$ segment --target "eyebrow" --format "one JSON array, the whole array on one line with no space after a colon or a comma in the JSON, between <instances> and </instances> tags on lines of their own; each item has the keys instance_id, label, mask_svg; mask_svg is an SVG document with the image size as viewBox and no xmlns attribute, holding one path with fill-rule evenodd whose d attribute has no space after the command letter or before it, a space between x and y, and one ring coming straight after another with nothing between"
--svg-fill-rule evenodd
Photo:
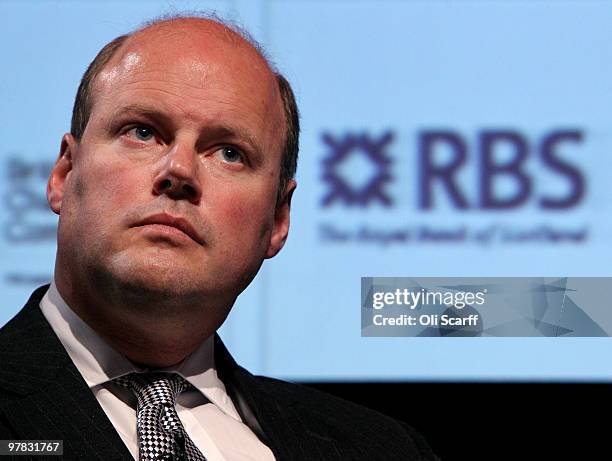
<instances>
[{"instance_id":1,"label":"eyebrow","mask_svg":"<svg viewBox=\"0 0 612 461\"><path fill-rule=\"evenodd\" d=\"M207 125L206 130L203 137L214 137L235 138L240 140L247 144L251 151L260 158L262 154L262 152L254 136L248 131L239 127L236 127L220 123L214 123Z\"/></svg>"},{"instance_id":2,"label":"eyebrow","mask_svg":"<svg viewBox=\"0 0 612 461\"><path fill-rule=\"evenodd\" d=\"M169 125L174 128L171 118L166 115L161 111L147 106L134 104L136 105L132 105L122 106L112 112L107 123L109 127L114 125L117 119L129 115L136 115L151 119L155 121L159 121L165 125Z\"/></svg>"},{"instance_id":3,"label":"eyebrow","mask_svg":"<svg viewBox=\"0 0 612 461\"><path fill-rule=\"evenodd\" d=\"M214 122L206 125L205 129L200 129L201 133L199 138L222 137L235 138L245 142L256 155L261 157L262 151L255 137L251 132L241 127L218 122ZM109 127L113 125L117 119L129 115L135 115L150 119L160 123L169 128L175 130L177 125L171 120L173 119L160 110L149 106L137 104L132 104L120 107L112 113L108 122Z\"/></svg>"}]
</instances>

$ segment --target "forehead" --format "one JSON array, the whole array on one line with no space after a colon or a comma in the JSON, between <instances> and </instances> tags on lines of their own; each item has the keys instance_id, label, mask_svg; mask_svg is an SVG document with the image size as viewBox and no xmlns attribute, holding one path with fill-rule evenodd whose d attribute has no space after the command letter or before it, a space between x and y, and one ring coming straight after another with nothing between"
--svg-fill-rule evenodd
<instances>
[{"instance_id":1,"label":"forehead","mask_svg":"<svg viewBox=\"0 0 612 461\"><path fill-rule=\"evenodd\" d=\"M115 73L125 70L137 70L146 66L153 68L160 65L169 71L178 71L185 77L194 78L205 77L217 68L223 68L227 71L238 71L255 79L259 83L270 80L273 74L266 61L256 49L235 32L223 25L210 20L190 18L163 22L149 27L135 33L127 39L107 66L108 68L115 67Z\"/></svg>"},{"instance_id":2,"label":"forehead","mask_svg":"<svg viewBox=\"0 0 612 461\"><path fill-rule=\"evenodd\" d=\"M152 26L129 37L98 75L93 88L93 116L100 107L116 110L117 106L144 103L154 103L169 109L173 109L195 120L204 120L208 117L233 117L237 122L248 121L259 135L283 138L284 124L284 111L275 75L259 52L234 32L213 21L196 19L173 21Z\"/></svg>"}]
</instances>

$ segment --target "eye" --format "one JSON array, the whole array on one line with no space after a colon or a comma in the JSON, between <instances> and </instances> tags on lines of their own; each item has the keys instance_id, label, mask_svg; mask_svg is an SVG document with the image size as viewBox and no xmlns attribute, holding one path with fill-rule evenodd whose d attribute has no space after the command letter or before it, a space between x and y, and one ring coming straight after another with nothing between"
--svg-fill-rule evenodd
<instances>
[{"instance_id":1,"label":"eye","mask_svg":"<svg viewBox=\"0 0 612 461\"><path fill-rule=\"evenodd\" d=\"M126 134L131 137L144 142L148 141L154 138L155 134L153 129L145 125L139 125L130 129Z\"/></svg>"},{"instance_id":2,"label":"eye","mask_svg":"<svg viewBox=\"0 0 612 461\"><path fill-rule=\"evenodd\" d=\"M228 146L224 146L219 149L220 154L222 158L225 162L232 163L241 163L244 161L242 152L234 147Z\"/></svg>"}]
</instances>

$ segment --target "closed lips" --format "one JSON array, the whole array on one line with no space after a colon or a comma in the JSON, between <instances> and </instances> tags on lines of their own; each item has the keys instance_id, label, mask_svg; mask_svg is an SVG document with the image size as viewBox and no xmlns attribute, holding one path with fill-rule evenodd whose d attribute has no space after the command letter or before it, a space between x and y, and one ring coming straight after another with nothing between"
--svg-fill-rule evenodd
<instances>
[{"instance_id":1,"label":"closed lips","mask_svg":"<svg viewBox=\"0 0 612 461\"><path fill-rule=\"evenodd\" d=\"M157 214L148 217L138 223L133 227L138 227L155 224L163 225L176 228L187 235L198 244L203 245L204 241L189 221L181 217L176 217L165 214Z\"/></svg>"}]
</instances>

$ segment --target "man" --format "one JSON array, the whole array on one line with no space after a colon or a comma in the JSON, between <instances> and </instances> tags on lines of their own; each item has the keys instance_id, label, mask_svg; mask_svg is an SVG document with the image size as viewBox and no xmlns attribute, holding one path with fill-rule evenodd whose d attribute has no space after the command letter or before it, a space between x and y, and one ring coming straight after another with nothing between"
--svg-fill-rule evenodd
<instances>
[{"instance_id":1,"label":"man","mask_svg":"<svg viewBox=\"0 0 612 461\"><path fill-rule=\"evenodd\" d=\"M291 88L244 35L215 20L185 17L159 21L106 45L83 76L75 102L71 131L62 138L60 155L50 175L47 192L50 208L59 215L58 247L53 284L35 291L25 308L0 331L0 439L64 441L64 458L93 460L148 459L230 460L435 459L422 438L408 427L376 413L306 388L252 375L237 366L215 333L238 296L255 276L264 259L277 255L287 238L297 152L298 118Z\"/></svg>"}]
</instances>

